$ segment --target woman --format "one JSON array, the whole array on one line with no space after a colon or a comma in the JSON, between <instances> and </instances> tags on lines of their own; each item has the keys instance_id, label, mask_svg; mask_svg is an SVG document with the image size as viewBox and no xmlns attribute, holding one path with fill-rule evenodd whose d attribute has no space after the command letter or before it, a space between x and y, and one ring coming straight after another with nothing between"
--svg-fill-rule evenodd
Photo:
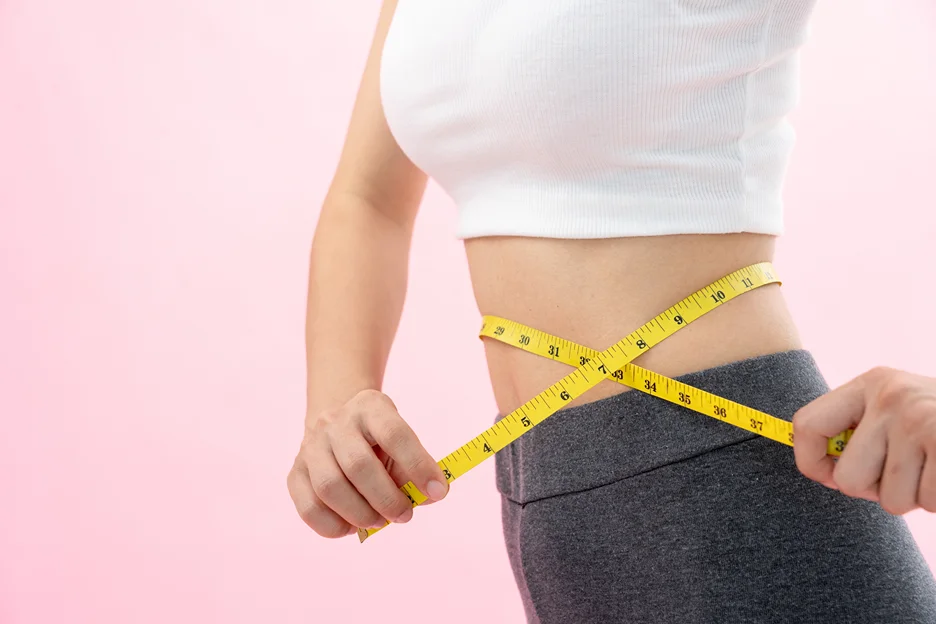
<instances>
[{"instance_id":1,"label":"woman","mask_svg":"<svg viewBox=\"0 0 936 624\"><path fill-rule=\"evenodd\" d=\"M410 480L433 501L446 496L447 479L379 388L403 305L412 225L430 174L455 198L478 308L596 349L606 348L690 293L739 268L770 259L782 227L781 186L794 135L784 117L797 102L797 50L805 38L813 0L635 0L630 2L551 0L449 2L438 0L385 0L339 166L321 213L313 244L308 317L308 409L304 439L287 483L299 514L316 533L334 538L412 518L411 504L397 486ZM831 393L802 343L778 287L770 284L732 300L637 359L641 366L794 422L795 449L706 419L606 380L496 456L508 553L530 622L936 622L936 585L900 515L918 507L936 512L936 380L878 368ZM485 348L498 410L505 415L568 373L566 366L487 339ZM827 439L853 426L856 432L838 462L826 456Z\"/></svg>"}]
</instances>

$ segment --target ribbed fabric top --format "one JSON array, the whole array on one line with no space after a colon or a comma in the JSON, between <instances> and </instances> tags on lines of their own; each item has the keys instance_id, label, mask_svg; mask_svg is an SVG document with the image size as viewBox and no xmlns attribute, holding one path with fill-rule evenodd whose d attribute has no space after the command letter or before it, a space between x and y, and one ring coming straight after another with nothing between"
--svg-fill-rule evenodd
<instances>
[{"instance_id":1,"label":"ribbed fabric top","mask_svg":"<svg viewBox=\"0 0 936 624\"><path fill-rule=\"evenodd\" d=\"M562 238L600 238L688 233L750 232L780 234L783 228L782 186L795 135L786 117L799 101L798 49L806 39L813 0L400 0L382 53L381 98L391 132L410 159L440 184L458 205L458 237L514 235Z\"/></svg>"}]
</instances>

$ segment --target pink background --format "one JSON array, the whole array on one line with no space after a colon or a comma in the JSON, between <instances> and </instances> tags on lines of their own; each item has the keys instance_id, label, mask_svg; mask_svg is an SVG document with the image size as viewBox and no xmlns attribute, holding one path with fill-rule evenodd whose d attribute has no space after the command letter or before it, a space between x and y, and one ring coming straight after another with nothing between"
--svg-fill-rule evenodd
<instances>
[{"instance_id":1,"label":"pink background","mask_svg":"<svg viewBox=\"0 0 936 624\"><path fill-rule=\"evenodd\" d=\"M304 404L302 331L307 252L318 209L335 166L378 8L377 0L199 0L86 0L80 3L41 0L0 1L0 429L0 623L335 622L520 622L522 616L501 539L491 464L457 483L449 500L359 546L352 538L334 543L317 538L297 519L284 480L299 441ZM794 118L799 136L786 190L788 230L777 261L807 342L834 386L880 363L936 376L933 333L936 147L936 9L930 0L822 0L803 57L803 100ZM417 226L410 297L385 387L437 457L487 427L494 413L462 249L453 236L453 206L433 185ZM936 516L914 512L907 517L930 563L936 567ZM459 358L439 367L433 350L444 319Z\"/></svg>"}]
</instances>

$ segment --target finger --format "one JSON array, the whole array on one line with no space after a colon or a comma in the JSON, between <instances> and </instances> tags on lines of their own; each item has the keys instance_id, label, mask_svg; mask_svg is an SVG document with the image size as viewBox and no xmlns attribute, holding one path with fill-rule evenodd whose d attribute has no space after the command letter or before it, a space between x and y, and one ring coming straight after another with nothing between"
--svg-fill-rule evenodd
<instances>
[{"instance_id":1,"label":"finger","mask_svg":"<svg viewBox=\"0 0 936 624\"><path fill-rule=\"evenodd\" d=\"M409 477L397 463L378 446L374 446L373 449L377 457L385 467L395 485L399 488L411 480ZM439 502L431 498L427 498L424 502L420 503L420 506L430 505Z\"/></svg>"},{"instance_id":2,"label":"finger","mask_svg":"<svg viewBox=\"0 0 936 624\"><path fill-rule=\"evenodd\" d=\"M889 443L886 414L871 412L865 414L860 425L855 430L841 456L836 463L832 479L842 493L848 496L873 501L879 501L879 491L882 474L889 449Z\"/></svg>"},{"instance_id":3,"label":"finger","mask_svg":"<svg viewBox=\"0 0 936 624\"><path fill-rule=\"evenodd\" d=\"M310 470L312 487L319 500L353 526L379 528L386 525L386 519L368 503L350 482L342 470L329 446L328 451L315 454L314 472Z\"/></svg>"},{"instance_id":4,"label":"finger","mask_svg":"<svg viewBox=\"0 0 936 624\"><path fill-rule=\"evenodd\" d=\"M403 419L388 398L382 395L372 397L373 403L366 409L358 411L364 433L370 443L378 445L396 462L418 489L427 497L439 500L447 494L448 486L442 470L420 442L415 433Z\"/></svg>"},{"instance_id":5,"label":"finger","mask_svg":"<svg viewBox=\"0 0 936 624\"><path fill-rule=\"evenodd\" d=\"M921 475L919 489L917 496L918 505L927 511L936 513L936 447L931 451L927 451L926 455L925 464Z\"/></svg>"},{"instance_id":6,"label":"finger","mask_svg":"<svg viewBox=\"0 0 936 624\"><path fill-rule=\"evenodd\" d=\"M297 511L304 522L316 533L327 538L339 538L353 533L357 530L337 514L322 503L315 494L308 475L303 466L297 465L288 473L287 484Z\"/></svg>"},{"instance_id":7,"label":"finger","mask_svg":"<svg viewBox=\"0 0 936 624\"><path fill-rule=\"evenodd\" d=\"M794 441L794 454L797 467L804 476L830 487L836 487L833 477L837 462L828 453L828 440L842 432L856 425L862 418L866 404L866 384L860 377L818 398L802 408L793 417Z\"/></svg>"},{"instance_id":8,"label":"finger","mask_svg":"<svg viewBox=\"0 0 936 624\"><path fill-rule=\"evenodd\" d=\"M360 431L351 427L345 427L330 432L330 439L335 458L345 476L372 508L389 521L405 523L412 517L412 504L408 498L395 483L369 443L365 440Z\"/></svg>"},{"instance_id":9,"label":"finger","mask_svg":"<svg viewBox=\"0 0 936 624\"><path fill-rule=\"evenodd\" d=\"M882 508L894 515L903 515L917 508L921 476L925 461L925 454L918 440L908 431L898 426L890 431L887 441L887 454L880 480L878 496Z\"/></svg>"}]
</instances>

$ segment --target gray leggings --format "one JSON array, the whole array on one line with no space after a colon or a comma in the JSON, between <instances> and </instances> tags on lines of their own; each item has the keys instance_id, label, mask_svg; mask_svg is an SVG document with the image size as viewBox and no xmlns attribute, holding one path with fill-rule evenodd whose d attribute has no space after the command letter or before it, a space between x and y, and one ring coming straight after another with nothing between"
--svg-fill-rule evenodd
<instances>
[{"instance_id":1,"label":"gray leggings","mask_svg":"<svg viewBox=\"0 0 936 624\"><path fill-rule=\"evenodd\" d=\"M502 518L509 557L530 623L547 624L846 623L936 623L936 583L903 519L886 513L878 504L848 497L806 479L796 469L791 448L638 392L628 392L559 412L495 456L498 489L502 494ZM809 352L797 350L749 359L679 377L684 382L788 420L801 407L829 389Z\"/></svg>"}]
</instances>

